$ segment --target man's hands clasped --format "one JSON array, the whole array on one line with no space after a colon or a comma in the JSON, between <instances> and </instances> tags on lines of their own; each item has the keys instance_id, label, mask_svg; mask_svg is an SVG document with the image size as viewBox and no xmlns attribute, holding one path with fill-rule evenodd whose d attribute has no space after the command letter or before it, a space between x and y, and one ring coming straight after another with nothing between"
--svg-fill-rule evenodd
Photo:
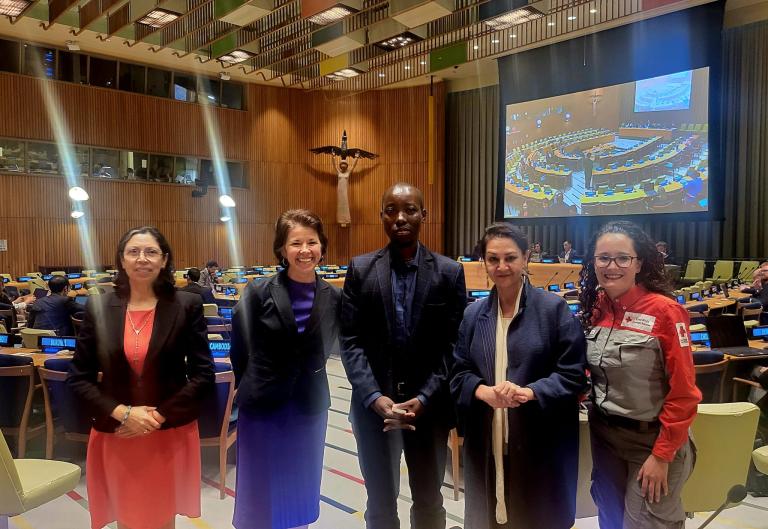
<instances>
[{"instance_id":1,"label":"man's hands clasped","mask_svg":"<svg viewBox=\"0 0 768 529\"><path fill-rule=\"evenodd\" d=\"M509 381L505 381L501 383L493 386L479 385L475 391L475 397L484 402L493 408L516 408L525 403L535 399L535 395L531 389L526 387L521 387Z\"/></svg>"},{"instance_id":2,"label":"man's hands clasped","mask_svg":"<svg viewBox=\"0 0 768 529\"><path fill-rule=\"evenodd\" d=\"M413 398L401 403L395 403L391 398L384 396L380 396L371 406L376 413L384 419L384 432L401 429L414 431L416 428L414 423L419 416L424 412L424 406L418 398Z\"/></svg>"}]
</instances>

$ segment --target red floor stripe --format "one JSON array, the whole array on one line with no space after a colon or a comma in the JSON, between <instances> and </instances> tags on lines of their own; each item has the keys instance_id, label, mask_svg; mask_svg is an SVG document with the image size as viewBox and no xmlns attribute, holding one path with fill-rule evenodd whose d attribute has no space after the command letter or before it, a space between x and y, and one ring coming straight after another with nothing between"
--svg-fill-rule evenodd
<instances>
[{"instance_id":1,"label":"red floor stripe","mask_svg":"<svg viewBox=\"0 0 768 529\"><path fill-rule=\"evenodd\" d=\"M210 479L203 476L202 481L206 484L218 490L219 488L219 483L216 481ZM234 498L235 494L234 490L227 487L225 487L225 493L229 496Z\"/></svg>"},{"instance_id":2,"label":"red floor stripe","mask_svg":"<svg viewBox=\"0 0 768 529\"><path fill-rule=\"evenodd\" d=\"M351 475L336 469L326 467L327 471L335 474L355 482L361 485L365 484L364 480Z\"/></svg>"},{"instance_id":3,"label":"red floor stripe","mask_svg":"<svg viewBox=\"0 0 768 529\"><path fill-rule=\"evenodd\" d=\"M67 494L70 498L76 501L81 501L85 499L75 491L73 490L74 491L69 491Z\"/></svg>"}]
</instances>

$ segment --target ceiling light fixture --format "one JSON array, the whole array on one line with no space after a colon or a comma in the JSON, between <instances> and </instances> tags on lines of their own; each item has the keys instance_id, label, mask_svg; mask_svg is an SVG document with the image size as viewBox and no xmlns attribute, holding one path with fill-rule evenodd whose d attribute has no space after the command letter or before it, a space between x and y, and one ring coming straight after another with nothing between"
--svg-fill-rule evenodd
<instances>
[{"instance_id":1,"label":"ceiling light fixture","mask_svg":"<svg viewBox=\"0 0 768 529\"><path fill-rule=\"evenodd\" d=\"M236 204L234 200L230 195L224 194L219 197L219 202L222 207L231 208L235 208Z\"/></svg>"},{"instance_id":2,"label":"ceiling light fixture","mask_svg":"<svg viewBox=\"0 0 768 529\"><path fill-rule=\"evenodd\" d=\"M80 51L80 46L78 42L76 41L71 40L67 40L65 43L68 50L71 51Z\"/></svg>"},{"instance_id":3,"label":"ceiling light fixture","mask_svg":"<svg viewBox=\"0 0 768 529\"><path fill-rule=\"evenodd\" d=\"M180 17L179 13L160 8L156 8L148 13L137 21L137 22L151 27L155 29L160 29Z\"/></svg>"},{"instance_id":4,"label":"ceiling light fixture","mask_svg":"<svg viewBox=\"0 0 768 529\"><path fill-rule=\"evenodd\" d=\"M594 14L598 12L598 10L594 8L593 8L588 11L592 14Z\"/></svg>"},{"instance_id":5,"label":"ceiling light fixture","mask_svg":"<svg viewBox=\"0 0 768 529\"><path fill-rule=\"evenodd\" d=\"M423 40L423 38L411 32L405 32L375 44L378 47L388 51L401 48L413 43Z\"/></svg>"},{"instance_id":6,"label":"ceiling light fixture","mask_svg":"<svg viewBox=\"0 0 768 529\"><path fill-rule=\"evenodd\" d=\"M25 0L0 0L0 15L12 17L16 17L20 15L32 2Z\"/></svg>"},{"instance_id":7,"label":"ceiling light fixture","mask_svg":"<svg viewBox=\"0 0 768 529\"><path fill-rule=\"evenodd\" d=\"M499 44L499 40L497 39L492 39L491 42L493 44Z\"/></svg>"},{"instance_id":8,"label":"ceiling light fixture","mask_svg":"<svg viewBox=\"0 0 768 529\"><path fill-rule=\"evenodd\" d=\"M83 211L75 210L71 212L70 215L73 219L78 219L84 216L84 212Z\"/></svg>"},{"instance_id":9,"label":"ceiling light fixture","mask_svg":"<svg viewBox=\"0 0 768 529\"><path fill-rule=\"evenodd\" d=\"M74 186L69 189L68 194L71 199L76 202L85 201L89 200L89 195L84 188L78 186Z\"/></svg>"},{"instance_id":10,"label":"ceiling light fixture","mask_svg":"<svg viewBox=\"0 0 768 529\"><path fill-rule=\"evenodd\" d=\"M577 17L573 15L567 17L567 20L571 21L576 20Z\"/></svg>"},{"instance_id":11,"label":"ceiling light fixture","mask_svg":"<svg viewBox=\"0 0 768 529\"><path fill-rule=\"evenodd\" d=\"M220 219L221 222L228 222L232 219L231 218L230 216L225 214L226 215L221 216Z\"/></svg>"},{"instance_id":12,"label":"ceiling light fixture","mask_svg":"<svg viewBox=\"0 0 768 529\"><path fill-rule=\"evenodd\" d=\"M221 56L218 60L225 63L230 64L237 64L247 60L255 56L256 55L252 53L241 49L236 49L226 54Z\"/></svg>"},{"instance_id":13,"label":"ceiling light fixture","mask_svg":"<svg viewBox=\"0 0 768 529\"><path fill-rule=\"evenodd\" d=\"M549 22L548 21L547 26L553 27L551 26L555 26L555 22L551 21L552 22Z\"/></svg>"},{"instance_id":14,"label":"ceiling light fixture","mask_svg":"<svg viewBox=\"0 0 768 529\"><path fill-rule=\"evenodd\" d=\"M357 76L363 73L355 68L345 68L332 73L325 76L332 81L339 81Z\"/></svg>"},{"instance_id":15,"label":"ceiling light fixture","mask_svg":"<svg viewBox=\"0 0 768 529\"><path fill-rule=\"evenodd\" d=\"M404 68L406 70L410 70L411 68L411 66L409 65L405 65Z\"/></svg>"},{"instance_id":16,"label":"ceiling light fixture","mask_svg":"<svg viewBox=\"0 0 768 529\"><path fill-rule=\"evenodd\" d=\"M339 4L335 6L307 18L308 21L318 25L327 25L342 19L352 14L357 11L347 6Z\"/></svg>"},{"instance_id":17,"label":"ceiling light fixture","mask_svg":"<svg viewBox=\"0 0 768 529\"><path fill-rule=\"evenodd\" d=\"M230 74L225 72L220 72L219 74L219 78L224 81L229 81L231 78Z\"/></svg>"},{"instance_id":18,"label":"ceiling light fixture","mask_svg":"<svg viewBox=\"0 0 768 529\"><path fill-rule=\"evenodd\" d=\"M385 77L385 74L382 72L381 72L377 75L381 78Z\"/></svg>"},{"instance_id":19,"label":"ceiling light fixture","mask_svg":"<svg viewBox=\"0 0 768 529\"><path fill-rule=\"evenodd\" d=\"M540 18L544 16L543 12L531 6L526 6L485 20L485 24L489 27L495 30L504 29Z\"/></svg>"}]
</instances>

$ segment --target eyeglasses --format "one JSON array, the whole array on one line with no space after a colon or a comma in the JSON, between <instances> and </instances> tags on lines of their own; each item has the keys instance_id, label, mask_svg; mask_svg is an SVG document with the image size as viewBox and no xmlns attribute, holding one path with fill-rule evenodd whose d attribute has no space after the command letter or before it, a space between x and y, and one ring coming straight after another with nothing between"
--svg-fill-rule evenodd
<instances>
[{"instance_id":1,"label":"eyeglasses","mask_svg":"<svg viewBox=\"0 0 768 529\"><path fill-rule=\"evenodd\" d=\"M595 266L602 268L606 268L610 266L611 262L615 262L616 266L620 268L626 268L630 267L634 259L638 258L637 256L621 255L616 257L612 257L605 255L594 255Z\"/></svg>"},{"instance_id":2,"label":"eyeglasses","mask_svg":"<svg viewBox=\"0 0 768 529\"><path fill-rule=\"evenodd\" d=\"M142 253L146 259L152 261L158 260L162 258L164 254L160 249L156 248L147 248L143 249L137 248L127 248L124 252L124 257L130 259L135 260L139 258Z\"/></svg>"}]
</instances>

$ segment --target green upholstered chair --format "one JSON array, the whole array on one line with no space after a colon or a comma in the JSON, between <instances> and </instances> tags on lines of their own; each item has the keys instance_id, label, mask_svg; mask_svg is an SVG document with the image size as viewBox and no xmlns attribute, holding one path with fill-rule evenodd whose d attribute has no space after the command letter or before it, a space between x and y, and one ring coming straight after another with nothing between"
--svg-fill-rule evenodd
<instances>
[{"instance_id":1,"label":"green upholstered chair","mask_svg":"<svg viewBox=\"0 0 768 529\"><path fill-rule=\"evenodd\" d=\"M754 463L757 470L763 474L768 474L768 446L763 446L753 451L752 455L752 459Z\"/></svg>"},{"instance_id":2,"label":"green upholstered chair","mask_svg":"<svg viewBox=\"0 0 768 529\"><path fill-rule=\"evenodd\" d=\"M80 467L74 464L60 461L31 459L13 459L3 436L0 432L0 529L8 529L8 521L9 517L21 514L55 499L64 494L74 489L79 482L81 473Z\"/></svg>"},{"instance_id":3,"label":"green upholstered chair","mask_svg":"<svg viewBox=\"0 0 768 529\"><path fill-rule=\"evenodd\" d=\"M721 284L731 280L733 277L734 265L734 261L718 260L715 264L713 272L713 276L706 279L716 284Z\"/></svg>"},{"instance_id":4,"label":"green upholstered chair","mask_svg":"<svg viewBox=\"0 0 768 529\"><path fill-rule=\"evenodd\" d=\"M760 412L758 407L745 401L719 404L699 404L697 416L692 425L691 431L697 447L697 458L694 470L682 491L682 498L684 509L688 513L716 510L726 499L729 491L734 485L744 485L746 481Z\"/></svg>"},{"instance_id":5,"label":"green upholstered chair","mask_svg":"<svg viewBox=\"0 0 768 529\"><path fill-rule=\"evenodd\" d=\"M689 260L686 265L686 269L682 280L683 284L690 285L694 284L698 281L702 281L704 278L704 272L705 264L703 260Z\"/></svg>"},{"instance_id":6,"label":"green upholstered chair","mask_svg":"<svg viewBox=\"0 0 768 529\"><path fill-rule=\"evenodd\" d=\"M758 261L742 261L740 264L737 277L740 282L747 283L751 283L753 279L752 280L752 275L759 265Z\"/></svg>"}]
</instances>

